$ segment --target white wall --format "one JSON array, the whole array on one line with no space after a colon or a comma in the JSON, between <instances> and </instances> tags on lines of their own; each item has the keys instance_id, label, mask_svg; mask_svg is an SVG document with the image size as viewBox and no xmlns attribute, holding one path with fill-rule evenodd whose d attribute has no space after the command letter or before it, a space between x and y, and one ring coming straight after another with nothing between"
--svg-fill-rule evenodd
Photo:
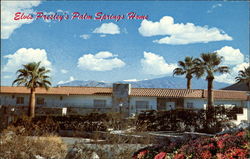
<instances>
[{"instance_id":1,"label":"white wall","mask_svg":"<svg viewBox=\"0 0 250 159\"><path fill-rule=\"evenodd\" d=\"M189 98L185 98L184 101L184 107L187 108L187 103L193 103L193 107L197 109L203 109L205 108L204 105L207 104L207 100L205 99ZM217 105L230 105L243 106L245 105L243 101L237 100L218 100L218 99L214 101L214 104Z\"/></svg>"},{"instance_id":2,"label":"white wall","mask_svg":"<svg viewBox=\"0 0 250 159\"><path fill-rule=\"evenodd\" d=\"M110 96L99 96L73 95L67 96L67 95L36 95L36 97L44 97L45 99L45 104L42 106L55 107L83 107L90 108L94 106L94 100L106 100L106 106L108 107L112 107L112 97ZM16 102L16 97L24 97L24 104L19 104L19 106L27 106L29 103L29 95L27 94L0 94L0 105L10 105L14 106L17 105ZM131 98L130 96L130 106L129 111L131 115L131 113L135 113L139 110L136 110L136 101L148 101L149 103L149 109L153 109L157 110L157 98L155 97L136 97L132 96ZM238 106L241 106L248 107L249 119L250 117L250 101L230 100L215 100L215 104L217 105L224 104L234 104ZM193 103L193 107L198 109L202 109L204 108L204 104L207 104L207 100L205 99L189 98L185 98L184 101L184 107L187 108L187 104L188 102L192 102ZM12 95L14 95L14 98L12 98ZM62 100L59 99L62 96Z\"/></svg>"},{"instance_id":3,"label":"white wall","mask_svg":"<svg viewBox=\"0 0 250 159\"><path fill-rule=\"evenodd\" d=\"M248 101L244 102L245 106L244 104L245 108L247 108L247 109L248 122L250 122L250 101Z\"/></svg>"},{"instance_id":4,"label":"white wall","mask_svg":"<svg viewBox=\"0 0 250 159\"><path fill-rule=\"evenodd\" d=\"M112 107L112 97L110 96L94 96L78 95L71 95L69 96L63 96L62 102L61 100L60 102L60 97L58 97L58 99L60 103L65 103L62 105L67 106L85 107L93 107L94 105L94 100L106 100L106 106L108 107Z\"/></svg>"},{"instance_id":5,"label":"white wall","mask_svg":"<svg viewBox=\"0 0 250 159\"><path fill-rule=\"evenodd\" d=\"M221 105L225 104L226 105L230 105L243 106L243 101L237 100L215 100L214 104L215 102L215 105Z\"/></svg>"},{"instance_id":6,"label":"white wall","mask_svg":"<svg viewBox=\"0 0 250 159\"><path fill-rule=\"evenodd\" d=\"M45 101L45 104L41 106L56 107L66 107L70 106L75 107L93 107L94 105L94 100L106 100L106 105L107 107L111 107L112 105L112 97L110 96L94 96L76 95L69 95L71 96L64 95L36 95L36 99L37 97L41 97L45 98L44 103ZM19 106L24 106L29 104L29 95L23 94L17 95L16 94L14 98L12 98L12 94L0 94L1 103L0 104L3 105L17 105L16 102L16 98L17 96L21 96L24 97L24 104L18 105ZM60 100L60 97L62 96L62 100ZM38 105L36 106L40 106L42 105Z\"/></svg>"},{"instance_id":7,"label":"white wall","mask_svg":"<svg viewBox=\"0 0 250 159\"><path fill-rule=\"evenodd\" d=\"M130 114L132 113L136 113L136 101L148 101L149 103L149 109L152 109L157 110L157 98L155 97L132 97L134 96L130 97Z\"/></svg>"},{"instance_id":8,"label":"white wall","mask_svg":"<svg viewBox=\"0 0 250 159\"><path fill-rule=\"evenodd\" d=\"M200 109L204 109L204 104L206 104L207 103L205 99L190 98L185 98L184 101L184 108L187 108L187 103L193 103L193 108Z\"/></svg>"},{"instance_id":9,"label":"white wall","mask_svg":"<svg viewBox=\"0 0 250 159\"><path fill-rule=\"evenodd\" d=\"M20 106L24 106L28 104L29 102L29 95L23 94L0 94L0 105L8 105L17 106L15 105ZM16 98L19 97L24 97L24 104L16 104Z\"/></svg>"}]
</instances>

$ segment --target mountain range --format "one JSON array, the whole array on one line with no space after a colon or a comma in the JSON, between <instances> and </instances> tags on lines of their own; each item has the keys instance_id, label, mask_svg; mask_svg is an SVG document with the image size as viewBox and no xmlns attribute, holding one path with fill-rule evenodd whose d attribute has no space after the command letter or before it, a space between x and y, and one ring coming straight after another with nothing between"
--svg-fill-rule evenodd
<instances>
[{"instance_id":1,"label":"mountain range","mask_svg":"<svg viewBox=\"0 0 250 159\"><path fill-rule=\"evenodd\" d=\"M181 89L185 89L186 87L186 80L185 78L169 76L167 76L165 77L157 78L153 79L137 81L122 81L112 82L115 83L127 83L131 84L132 88L166 88ZM83 81L85 80L76 80L62 84L57 85L60 86L76 86L95 87L112 87L112 83L110 82L102 82L91 80ZM207 81L204 79L194 79L196 78L192 79L192 89L207 89ZM214 89L221 89L226 87L230 85L226 83L218 82L214 81Z\"/></svg>"}]
</instances>

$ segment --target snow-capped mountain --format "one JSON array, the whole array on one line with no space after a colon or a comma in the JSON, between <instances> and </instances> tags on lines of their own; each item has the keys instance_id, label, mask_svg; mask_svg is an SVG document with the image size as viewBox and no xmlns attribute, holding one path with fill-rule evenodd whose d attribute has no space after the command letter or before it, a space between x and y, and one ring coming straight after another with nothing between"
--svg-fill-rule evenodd
<instances>
[{"instance_id":1,"label":"snow-capped mountain","mask_svg":"<svg viewBox=\"0 0 250 159\"><path fill-rule=\"evenodd\" d=\"M139 81L118 81L113 83L129 83L131 84L133 88L175 88L177 89L186 88L186 80L185 78L169 76L164 77L152 79ZM112 87L112 83L110 82L102 82L90 80L86 81L82 80L76 80L62 84L57 85L60 86L76 86L95 87ZM194 78L193 80L192 78L192 88L195 89L206 89L207 87L207 81L203 79L198 79L198 80ZM214 80L214 89L220 89L229 86L229 84L220 82L215 82Z\"/></svg>"}]
</instances>

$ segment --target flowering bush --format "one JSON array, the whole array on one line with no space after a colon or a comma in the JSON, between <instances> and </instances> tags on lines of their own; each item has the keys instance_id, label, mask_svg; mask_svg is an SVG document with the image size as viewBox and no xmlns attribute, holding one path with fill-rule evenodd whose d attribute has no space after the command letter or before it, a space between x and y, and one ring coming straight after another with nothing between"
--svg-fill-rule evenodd
<instances>
[{"instance_id":1,"label":"flowering bush","mask_svg":"<svg viewBox=\"0 0 250 159\"><path fill-rule=\"evenodd\" d=\"M165 152L161 152L155 156L154 159L164 159L167 153Z\"/></svg>"},{"instance_id":2,"label":"flowering bush","mask_svg":"<svg viewBox=\"0 0 250 159\"><path fill-rule=\"evenodd\" d=\"M245 159L250 157L249 149L250 151L250 131L246 130L242 131L236 133L230 134L221 135L213 137L201 137L195 140L191 140L185 144L178 147L176 143L171 143L166 146L160 147L153 149L151 147L148 149L139 150L134 156L135 159L145 159L149 156L155 156L150 158L155 159L208 159L212 159L216 158L221 159L235 159L233 158ZM176 145L177 149L171 148L172 152L169 152L168 146L171 147L171 145ZM155 152L152 155L151 152Z\"/></svg>"}]
</instances>

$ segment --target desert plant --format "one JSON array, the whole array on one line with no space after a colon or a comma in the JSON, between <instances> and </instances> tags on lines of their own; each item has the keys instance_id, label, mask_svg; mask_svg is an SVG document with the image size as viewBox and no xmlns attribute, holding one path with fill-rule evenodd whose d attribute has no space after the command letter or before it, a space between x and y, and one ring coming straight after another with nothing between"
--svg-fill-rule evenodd
<instances>
[{"instance_id":1,"label":"desert plant","mask_svg":"<svg viewBox=\"0 0 250 159\"><path fill-rule=\"evenodd\" d=\"M221 131L223 127L223 123L228 121L228 116L235 114L236 113L231 111L233 110L228 110L224 108L217 108L217 107L210 110L197 110L183 109L164 111L144 111L138 115L138 117L136 123L136 130L139 131L192 131L208 133L215 133ZM206 118L207 113L208 111L213 114L211 118L207 119ZM190 120L185 120L188 119Z\"/></svg>"},{"instance_id":2,"label":"desert plant","mask_svg":"<svg viewBox=\"0 0 250 159\"><path fill-rule=\"evenodd\" d=\"M59 130L85 131L89 132L96 131L106 131L107 127L104 121L109 120L108 118L105 119L106 115L104 114L86 114L88 115L80 116L37 116L31 119L28 117L24 116L17 119L11 123L11 125L16 126L21 126L25 128L26 135L42 135L48 133L55 133L55 134L59 132Z\"/></svg>"},{"instance_id":3,"label":"desert plant","mask_svg":"<svg viewBox=\"0 0 250 159\"><path fill-rule=\"evenodd\" d=\"M221 74L230 72L229 71L229 67L227 66L220 66L220 65L222 62L223 57L218 55L215 51L214 53L203 53L201 54L201 58L197 58L195 59L196 67L196 74L198 78L202 77L202 76L206 75L206 79L208 82L207 92L208 94L207 105L207 109L209 109L214 105L213 92L212 93L213 87L213 81L215 77L214 77L216 73L221 73Z\"/></svg>"},{"instance_id":4,"label":"desert plant","mask_svg":"<svg viewBox=\"0 0 250 159\"><path fill-rule=\"evenodd\" d=\"M178 66L180 67L175 68L173 72L173 75L185 75L185 77L187 80L187 89L191 89L191 81L193 77L193 74L197 73L195 71L195 62L193 58L194 57L190 57L188 56L186 57L185 57L184 61L178 61Z\"/></svg>"},{"instance_id":5,"label":"desert plant","mask_svg":"<svg viewBox=\"0 0 250 159\"><path fill-rule=\"evenodd\" d=\"M18 86L23 85L28 88L30 89L29 111L28 113L29 117L33 118L35 115L35 96L36 88L41 87L41 88L45 88L47 90L51 84L49 80L49 76L47 75L45 75L51 71L45 69L47 68L44 67L40 67L40 63L42 62L35 63L37 62L33 62L31 63L25 64L22 69L17 70L18 75L16 80L13 81L12 85L17 84Z\"/></svg>"},{"instance_id":6,"label":"desert plant","mask_svg":"<svg viewBox=\"0 0 250 159\"><path fill-rule=\"evenodd\" d=\"M84 159L89 159L94 155L92 154L96 154L102 159L109 159L113 158L120 159L126 159L131 158L132 154L138 149L142 149L141 148L146 145L132 144L115 144L117 143L109 144L98 144L100 143L93 144L89 144L78 142L76 143L75 143L72 149L68 154L66 158L67 159L77 158L75 157L76 155L78 159L79 158Z\"/></svg>"},{"instance_id":7,"label":"desert plant","mask_svg":"<svg viewBox=\"0 0 250 159\"><path fill-rule=\"evenodd\" d=\"M44 116L37 116L33 118L32 119L26 116L23 116L16 119L16 120L12 122L10 126L13 126L18 128L22 128L22 134L19 135L23 135L36 136L41 136L50 133L57 134L59 129L59 123L53 120L52 118Z\"/></svg>"},{"instance_id":8,"label":"desert plant","mask_svg":"<svg viewBox=\"0 0 250 159\"><path fill-rule=\"evenodd\" d=\"M65 157L67 151L67 147L63 142L61 138L57 136L49 134L43 136L37 137L31 137L19 135L21 133L16 131L19 128L12 128L14 127L4 130L0 137L0 158L13 159L20 159L35 158L42 157L50 159L54 158L55 159L60 159Z\"/></svg>"},{"instance_id":9,"label":"desert plant","mask_svg":"<svg viewBox=\"0 0 250 159\"><path fill-rule=\"evenodd\" d=\"M235 78L238 83L242 82L247 84L249 91L250 89L250 66L246 67L248 68L244 68L244 70L240 70L237 77Z\"/></svg>"}]
</instances>

